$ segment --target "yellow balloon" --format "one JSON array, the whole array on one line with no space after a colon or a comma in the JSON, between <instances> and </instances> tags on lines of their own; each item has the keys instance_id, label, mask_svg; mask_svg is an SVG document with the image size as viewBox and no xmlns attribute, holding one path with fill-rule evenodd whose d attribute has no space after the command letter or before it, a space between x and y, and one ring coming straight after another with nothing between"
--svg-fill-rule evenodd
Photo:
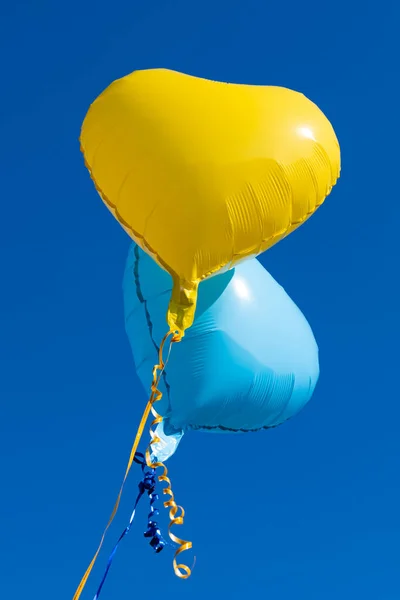
<instances>
[{"instance_id":1,"label":"yellow balloon","mask_svg":"<svg viewBox=\"0 0 400 600\"><path fill-rule=\"evenodd\" d=\"M320 109L303 95L287 88L219 83L163 69L135 72L112 83L92 104L83 123L80 141L86 164L97 189L109 209L132 238L172 275L174 285L167 317L170 328L182 334L193 322L199 281L232 267L242 260L260 254L298 227L320 206L338 179L340 172L340 148L333 128Z\"/></svg>"}]
</instances>

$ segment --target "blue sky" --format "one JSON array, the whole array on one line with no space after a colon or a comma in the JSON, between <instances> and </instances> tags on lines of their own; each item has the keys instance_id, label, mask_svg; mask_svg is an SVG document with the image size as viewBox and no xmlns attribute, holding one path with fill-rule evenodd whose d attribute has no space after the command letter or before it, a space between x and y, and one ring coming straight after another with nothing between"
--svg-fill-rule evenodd
<instances>
[{"instance_id":1,"label":"blue sky","mask_svg":"<svg viewBox=\"0 0 400 600\"><path fill-rule=\"evenodd\" d=\"M184 535L194 542L197 564L192 578L183 583L172 574L170 553L154 556L142 536L147 508L139 510L135 527L120 549L102 595L103 600L165 594L171 598L241 598L253 595L271 600L354 600L392 600L400 598L400 528L398 344L399 335L398 200L398 37L399 8L395 1L273 2L262 0L139 2L135 0L50 2L14 0L0 5L1 94L0 98L1 170L0 421L0 596L9 599L69 600L92 555L113 503L146 397L137 380L124 330L121 282L129 240L96 196L79 152L78 133L89 103L114 79L135 69L164 66L200 76L234 82L283 85L302 91L321 107L334 124L342 149L342 178L328 201L306 225L262 257L262 261L309 318L320 347L321 377L313 400L297 418L271 432L238 436L187 434L170 466L175 493L187 512ZM128 518L140 472L134 470L113 529L82 599L92 599L111 546Z\"/></svg>"}]
</instances>

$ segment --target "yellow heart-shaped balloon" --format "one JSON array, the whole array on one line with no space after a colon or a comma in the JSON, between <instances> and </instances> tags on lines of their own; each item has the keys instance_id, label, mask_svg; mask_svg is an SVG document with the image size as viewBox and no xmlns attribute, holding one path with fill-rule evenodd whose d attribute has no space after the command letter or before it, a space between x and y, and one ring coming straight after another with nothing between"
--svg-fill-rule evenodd
<instances>
[{"instance_id":1,"label":"yellow heart-shaped balloon","mask_svg":"<svg viewBox=\"0 0 400 600\"><path fill-rule=\"evenodd\" d=\"M258 255L294 230L312 214L330 192L340 174L340 148L332 126L320 109L303 95L287 88L219 83L163 69L135 71L111 84L92 104L82 125L81 146L87 167L104 202L132 238L172 275L174 285L167 318L170 328L182 334L193 322L199 281L230 268L245 258Z\"/></svg>"}]
</instances>

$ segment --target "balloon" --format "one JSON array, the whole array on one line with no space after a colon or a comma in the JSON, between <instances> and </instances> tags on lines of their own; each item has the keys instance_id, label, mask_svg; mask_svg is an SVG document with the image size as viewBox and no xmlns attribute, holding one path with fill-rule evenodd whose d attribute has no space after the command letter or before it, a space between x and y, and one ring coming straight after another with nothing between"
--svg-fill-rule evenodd
<instances>
[{"instance_id":1,"label":"balloon","mask_svg":"<svg viewBox=\"0 0 400 600\"><path fill-rule=\"evenodd\" d=\"M164 417L162 426L167 436L175 435L171 452L167 449L164 459L174 451L182 433L187 430L203 430L213 432L227 432L250 431L276 426L298 413L310 399L319 376L318 348L311 330L304 316L283 289L264 268L257 259L252 259L223 274L208 279L200 284L197 310L193 325L187 332L181 343L174 345L173 358L169 362L159 385L164 397L157 404L157 412ZM146 390L150 388L152 368L157 361L158 342L163 336L165 315L173 282L169 274L163 270L144 252L134 244L129 252L124 278L124 300L126 329L132 349L138 376Z\"/></svg>"},{"instance_id":2,"label":"balloon","mask_svg":"<svg viewBox=\"0 0 400 600\"><path fill-rule=\"evenodd\" d=\"M152 444L149 449L150 451L150 459L151 463L159 462L163 463L171 457L176 451L184 433L183 430L172 430L170 424L166 424L163 419L154 430L154 435L158 441ZM165 428L169 431L167 435Z\"/></svg>"},{"instance_id":3,"label":"balloon","mask_svg":"<svg viewBox=\"0 0 400 600\"><path fill-rule=\"evenodd\" d=\"M202 79L163 69L135 71L111 84L92 104L83 123L80 141L86 165L99 193L107 206L136 243L147 252L171 275L173 283L170 303L165 306L169 327L182 335L193 322L199 283L211 275L232 268L248 257L254 257L272 246L299 226L320 206L335 184L340 172L340 148L332 126L318 107L300 93L281 87L226 84Z\"/></svg>"}]
</instances>

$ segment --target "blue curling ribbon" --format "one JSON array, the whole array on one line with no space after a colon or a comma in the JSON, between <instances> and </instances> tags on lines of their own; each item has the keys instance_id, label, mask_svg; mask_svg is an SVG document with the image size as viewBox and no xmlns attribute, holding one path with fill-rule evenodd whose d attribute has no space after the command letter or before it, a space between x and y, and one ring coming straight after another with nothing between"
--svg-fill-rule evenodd
<instances>
[{"instance_id":1,"label":"blue curling ribbon","mask_svg":"<svg viewBox=\"0 0 400 600\"><path fill-rule=\"evenodd\" d=\"M141 465L144 475L143 479L139 484L139 492L135 502L133 510L127 526L121 534L110 555L107 564L103 577L93 600L97 600L100 594L106 579L116 552L121 541L128 533L133 522L138 504L146 491L150 500L150 512L148 516L148 528L144 535L146 538L150 538L150 544L157 554L165 547L166 543L162 537L161 532L156 521L152 518L160 513L154 504L160 497L155 493L156 484L155 471L151 469L145 472L146 462L142 453L137 452L134 458L134 462Z\"/></svg>"},{"instance_id":2,"label":"blue curling ribbon","mask_svg":"<svg viewBox=\"0 0 400 600\"><path fill-rule=\"evenodd\" d=\"M158 524L153 518L159 514L159 510L153 504L158 501L159 497L155 492L156 484L155 469L149 469L145 474L143 480L140 485L147 491L150 501L150 511L148 515L148 527L144 535L146 538L150 538L150 544L157 554L165 547L166 543L161 534ZM143 456L142 468L143 472L146 464Z\"/></svg>"}]
</instances>

